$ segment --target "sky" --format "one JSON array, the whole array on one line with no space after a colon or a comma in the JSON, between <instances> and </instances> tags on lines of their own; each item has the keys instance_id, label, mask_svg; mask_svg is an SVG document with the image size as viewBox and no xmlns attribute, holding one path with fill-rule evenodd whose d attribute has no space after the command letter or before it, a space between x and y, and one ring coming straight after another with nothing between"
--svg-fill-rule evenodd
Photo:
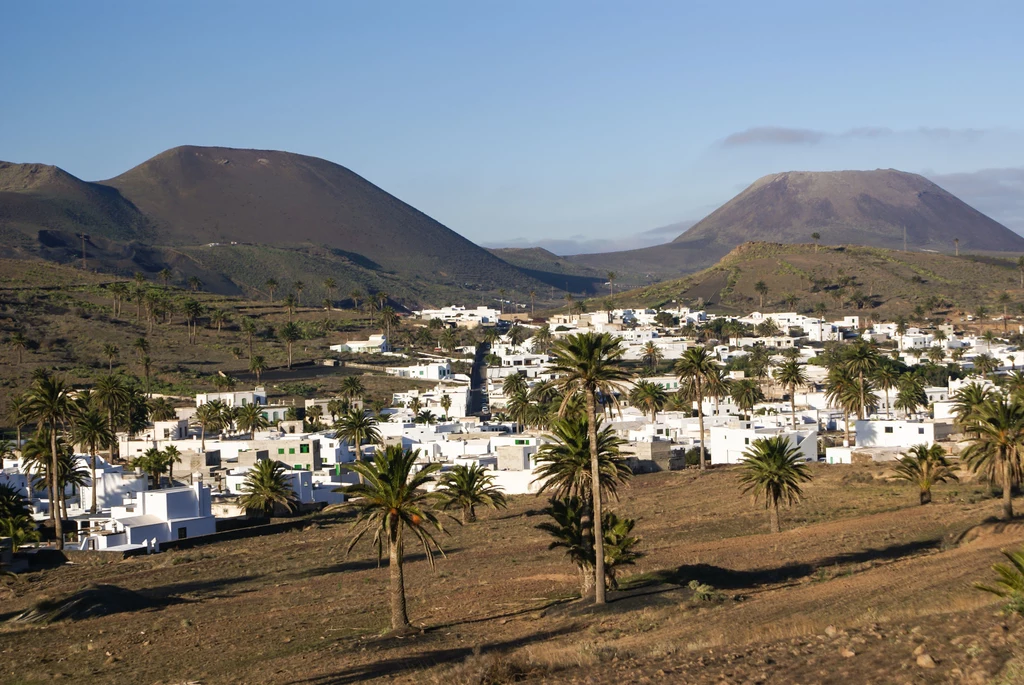
<instances>
[{"instance_id":1,"label":"sky","mask_svg":"<svg viewBox=\"0 0 1024 685\"><path fill-rule=\"evenodd\" d=\"M476 242L489 246L542 245L562 254L639 247L668 241L762 175L783 171L892 168L923 174L1016 231L1024 233L1024 55L1020 42L1024 2L898 0L845 2L518 0L502 3L477 0L279 1L74 2L57 0L6 5L0 27L5 57L0 63L0 160L54 164L88 181L110 178L173 146L188 144L286 150L321 157L347 167Z\"/></svg>"}]
</instances>

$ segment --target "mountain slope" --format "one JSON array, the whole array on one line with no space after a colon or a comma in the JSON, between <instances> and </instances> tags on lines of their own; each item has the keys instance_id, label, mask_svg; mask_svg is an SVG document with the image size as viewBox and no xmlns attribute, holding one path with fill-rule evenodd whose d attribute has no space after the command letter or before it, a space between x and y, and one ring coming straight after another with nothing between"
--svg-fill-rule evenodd
<instances>
[{"instance_id":1,"label":"mountain slope","mask_svg":"<svg viewBox=\"0 0 1024 685\"><path fill-rule=\"evenodd\" d=\"M152 226L147 218L115 189L104 185L83 181L57 167L39 164L20 164L0 162L0 230L6 238L22 245L31 245L42 231L55 231L76 234L86 233L93 237L126 241L152 238Z\"/></svg>"},{"instance_id":2,"label":"mountain slope","mask_svg":"<svg viewBox=\"0 0 1024 685\"><path fill-rule=\"evenodd\" d=\"M615 253L571 256L571 261L594 268L649 273L657 277L690 272L709 266L745 241L808 243L817 231L823 244L861 245L897 249L903 247L905 229L907 247L912 250L929 250L952 253L958 238L960 251L1024 251L1024 238L976 210L922 176L889 169L869 171L789 172L764 176L667 245Z\"/></svg>"},{"instance_id":3,"label":"mountain slope","mask_svg":"<svg viewBox=\"0 0 1024 685\"><path fill-rule=\"evenodd\" d=\"M102 183L119 190L157 223L157 243L168 245L194 245L215 242L234 242L267 245L316 244L342 250L365 266L452 285L515 286L525 278L513 267L419 211L342 166L321 159L277 151L182 146L168 150L119 176Z\"/></svg>"},{"instance_id":4,"label":"mountain slope","mask_svg":"<svg viewBox=\"0 0 1024 685\"><path fill-rule=\"evenodd\" d=\"M527 274L554 288L571 292L590 294L602 291L608 275L579 264L574 263L543 248L532 248L488 248L488 251Z\"/></svg>"},{"instance_id":5,"label":"mountain slope","mask_svg":"<svg viewBox=\"0 0 1024 685\"><path fill-rule=\"evenodd\" d=\"M716 310L750 312L761 308L760 295L754 286L762 281L768 288L763 311L810 311L822 302L833 317L839 311L877 316L910 315L918 305L937 315L951 307L973 309L987 303L993 312L1002 310L997 298L1008 292L1016 303L1024 298L1015 261L1009 258L964 256L958 257L932 252L908 252L861 246L822 246L816 249L813 245L752 242L737 246L713 266L687 276L619 294L614 297L617 304L627 306L667 306L671 303L693 303L699 300Z\"/></svg>"}]
</instances>

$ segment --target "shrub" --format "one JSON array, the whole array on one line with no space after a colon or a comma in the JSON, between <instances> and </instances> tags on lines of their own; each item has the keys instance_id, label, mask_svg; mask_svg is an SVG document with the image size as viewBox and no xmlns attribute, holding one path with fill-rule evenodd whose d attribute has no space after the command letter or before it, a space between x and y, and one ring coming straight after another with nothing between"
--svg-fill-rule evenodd
<instances>
[{"instance_id":1,"label":"shrub","mask_svg":"<svg viewBox=\"0 0 1024 685\"><path fill-rule=\"evenodd\" d=\"M702 583L695 579L688 584L689 589L694 593L693 595L696 600L704 602L711 602L723 600L724 596L711 585Z\"/></svg>"}]
</instances>

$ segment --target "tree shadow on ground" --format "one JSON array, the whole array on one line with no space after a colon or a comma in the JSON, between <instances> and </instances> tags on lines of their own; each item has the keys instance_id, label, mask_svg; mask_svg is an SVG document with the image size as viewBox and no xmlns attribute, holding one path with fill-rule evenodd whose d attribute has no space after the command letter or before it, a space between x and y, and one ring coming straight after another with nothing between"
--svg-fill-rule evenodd
<instances>
[{"instance_id":1,"label":"tree shadow on ground","mask_svg":"<svg viewBox=\"0 0 1024 685\"><path fill-rule=\"evenodd\" d=\"M242 576L161 586L138 591L107 584L91 585L61 598L41 601L31 608L9 617L8 622L18 624L47 624L65 620L80 620L92 617L165 608L171 605L201 601L215 595L210 594L226 587L255 578L255 576ZM205 595L200 599L185 598L186 594L200 594Z\"/></svg>"},{"instance_id":2,"label":"tree shadow on ground","mask_svg":"<svg viewBox=\"0 0 1024 685\"><path fill-rule=\"evenodd\" d=\"M942 538L903 543L880 548L874 548L826 557L809 563L793 563L773 568L763 568L747 570L736 570L708 564L685 565L648 574L637 584L631 584L634 588L658 584L683 585L693 580L711 585L719 589L748 589L795 580L809 576L819 569L841 565L894 560L913 555L929 550L941 548Z\"/></svg>"},{"instance_id":3,"label":"tree shadow on ground","mask_svg":"<svg viewBox=\"0 0 1024 685\"><path fill-rule=\"evenodd\" d=\"M379 568L386 569L390 565L386 556L379 561L375 558L365 559L359 559L351 561L343 561L325 566L307 569L283 576L288 579L304 579L324 575L349 571L361 571ZM426 561L426 555L422 553L404 554L404 564L420 561ZM461 547L460 548L445 549L445 554L449 557L462 551ZM440 556L435 555L435 562Z\"/></svg>"},{"instance_id":4,"label":"tree shadow on ground","mask_svg":"<svg viewBox=\"0 0 1024 685\"><path fill-rule=\"evenodd\" d=\"M289 682L289 685L341 685L385 676L390 677L408 671L430 668L438 665L462 661L477 651L484 652L505 651L562 636L576 631L577 626L568 626L555 630L545 631L505 641L481 644L475 647L471 646L432 650L358 665L332 673ZM417 644L432 641L431 633L403 638L391 638L396 644L400 639L403 647L413 649Z\"/></svg>"}]
</instances>

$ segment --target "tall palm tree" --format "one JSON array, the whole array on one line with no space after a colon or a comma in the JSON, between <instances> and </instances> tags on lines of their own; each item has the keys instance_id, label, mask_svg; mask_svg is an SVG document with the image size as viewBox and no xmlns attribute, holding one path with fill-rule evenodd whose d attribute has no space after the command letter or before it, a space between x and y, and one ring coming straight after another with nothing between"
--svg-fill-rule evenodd
<instances>
[{"instance_id":1,"label":"tall palm tree","mask_svg":"<svg viewBox=\"0 0 1024 685\"><path fill-rule=\"evenodd\" d=\"M361 447L365 444L370 443L381 444L383 440L376 418L359 410L352 410L339 418L334 427L337 437L345 440L351 444L356 461L362 460Z\"/></svg>"},{"instance_id":2,"label":"tall palm tree","mask_svg":"<svg viewBox=\"0 0 1024 685\"><path fill-rule=\"evenodd\" d=\"M201 429L201 449L205 453L205 436L208 431L212 432L221 429L223 425L223 410L224 405L218 400L214 400L198 406L194 415L194 419Z\"/></svg>"},{"instance_id":3,"label":"tall palm tree","mask_svg":"<svg viewBox=\"0 0 1024 685\"><path fill-rule=\"evenodd\" d=\"M333 312L334 306L334 294L338 287L336 280L332 277L327 277L323 282L323 286L328 296L328 300L330 301L329 310Z\"/></svg>"},{"instance_id":4,"label":"tall palm tree","mask_svg":"<svg viewBox=\"0 0 1024 685\"><path fill-rule=\"evenodd\" d=\"M550 435L546 436L547 442L538 450L534 483L540 483L538 494L550 491L556 498L579 497L586 501L591 500L595 482L593 474L588 423L584 416L570 415L553 422ZM602 496L616 497L618 486L628 481L633 475L619 449L626 442L618 437L610 425L599 429L597 436L599 487Z\"/></svg>"},{"instance_id":5,"label":"tall palm tree","mask_svg":"<svg viewBox=\"0 0 1024 685\"><path fill-rule=\"evenodd\" d=\"M270 424L268 420L264 415L262 408L256 404L249 404L239 408L236 418L236 423L238 430L244 433L253 434L257 431L268 428Z\"/></svg>"},{"instance_id":6,"label":"tall palm tree","mask_svg":"<svg viewBox=\"0 0 1024 685\"><path fill-rule=\"evenodd\" d=\"M347 376L342 379L340 386L340 391L342 396L351 400L358 399L364 394L365 390L364 386L361 380L358 376Z\"/></svg>"},{"instance_id":7,"label":"tall palm tree","mask_svg":"<svg viewBox=\"0 0 1024 685\"><path fill-rule=\"evenodd\" d=\"M768 295L769 289L767 285L763 280L758 280L755 284L754 288L756 293L760 296L760 303L759 308L763 310L764 304L764 298Z\"/></svg>"},{"instance_id":8,"label":"tall palm tree","mask_svg":"<svg viewBox=\"0 0 1024 685\"><path fill-rule=\"evenodd\" d=\"M112 367L114 359L119 355L119 347L115 344L108 343L104 345L103 351L108 360L108 371L112 373Z\"/></svg>"},{"instance_id":9,"label":"tall palm tree","mask_svg":"<svg viewBox=\"0 0 1024 685\"><path fill-rule=\"evenodd\" d=\"M290 321L281 327L278 333L281 340L286 343L287 355L287 368L291 370L293 355L292 357L293 345L301 336L301 332L298 326L293 322Z\"/></svg>"},{"instance_id":10,"label":"tall palm tree","mask_svg":"<svg viewBox=\"0 0 1024 685\"><path fill-rule=\"evenodd\" d=\"M640 379L635 385L629 396L629 400L632 405L640 409L645 416L649 414L652 423L656 422L658 412L664 408L668 400L668 396L665 390L660 385Z\"/></svg>"},{"instance_id":11,"label":"tall palm tree","mask_svg":"<svg viewBox=\"0 0 1024 685\"><path fill-rule=\"evenodd\" d=\"M116 437L109 445L109 454L112 461L120 456L116 438L117 424L116 419L127 407L129 399L129 391L123 375L110 374L99 378L93 388L92 399L99 407L103 411L107 413L108 424L111 434Z\"/></svg>"},{"instance_id":12,"label":"tall palm tree","mask_svg":"<svg viewBox=\"0 0 1024 685\"><path fill-rule=\"evenodd\" d=\"M465 465L458 465L440 475L435 493L442 510L457 508L462 510L462 524L472 523L476 521L475 506L486 506L496 509L504 509L507 505L506 498L501 488L494 485L494 476L489 474L486 468L478 464L469 466Z\"/></svg>"},{"instance_id":13,"label":"tall palm tree","mask_svg":"<svg viewBox=\"0 0 1024 685\"><path fill-rule=\"evenodd\" d=\"M953 413L956 418L956 422L965 432L977 434L972 428L977 409L987 402L996 398L996 394L992 387L976 382L970 382L960 387L953 395Z\"/></svg>"},{"instance_id":14,"label":"tall palm tree","mask_svg":"<svg viewBox=\"0 0 1024 685\"><path fill-rule=\"evenodd\" d=\"M416 472L414 468L419 455L419 450L407 450L396 444L377 451L372 462L356 462L352 467L361 477L362 482L345 489L346 494L355 500L358 513L352 538L348 547L348 552L368 533L373 531L373 541L380 561L385 545L389 554L391 622L392 631L397 633L409 630L404 583L404 535L406 530L411 531L419 541L432 569L434 565L434 551L444 554L429 528L443 532L443 526L429 506L430 495L424 489L442 465L433 462Z\"/></svg>"},{"instance_id":15,"label":"tall palm tree","mask_svg":"<svg viewBox=\"0 0 1024 685\"><path fill-rule=\"evenodd\" d=\"M301 308L301 297L303 292L305 288L305 284L300 280L294 281L293 287L296 292L296 298L297 306Z\"/></svg>"},{"instance_id":16,"label":"tall palm tree","mask_svg":"<svg viewBox=\"0 0 1024 685\"><path fill-rule=\"evenodd\" d=\"M53 488L53 499L50 503L51 512L54 516L55 535L58 549L64 549L62 518L54 512L63 496L55 479L59 469L58 458L57 439L58 431L71 424L75 417L76 409L72 397L72 389L64 380L49 376L40 376L33 384L27 394L26 417L49 430L51 459L49 479Z\"/></svg>"},{"instance_id":17,"label":"tall palm tree","mask_svg":"<svg viewBox=\"0 0 1024 685\"><path fill-rule=\"evenodd\" d=\"M752 493L755 501L763 497L768 512L771 532L776 533L781 532L779 520L779 501L784 500L788 505L798 501L802 493L799 484L811 480L811 475L808 470L802 454L798 448L792 445L787 436L775 436L755 440L744 454L740 482L745 486L743 491Z\"/></svg>"},{"instance_id":18,"label":"tall palm tree","mask_svg":"<svg viewBox=\"0 0 1024 685\"><path fill-rule=\"evenodd\" d=\"M908 452L903 455L895 469L896 477L918 485L920 490L919 497L920 504L924 505L931 502L931 486L937 482L959 481L955 472L958 467L950 465L945 456L945 451L939 444L919 444L909 448Z\"/></svg>"},{"instance_id":19,"label":"tall palm tree","mask_svg":"<svg viewBox=\"0 0 1024 685\"><path fill-rule=\"evenodd\" d=\"M1003 488L1002 505L1002 517L1006 520L1012 519L1012 487L1020 481L1022 467L1021 452L1024 447L1024 406L1017 402L1000 399L994 399L985 402L974 410L971 422L972 429L977 433L977 437L961 456L961 461L976 473L980 472L991 481L999 483Z\"/></svg>"},{"instance_id":20,"label":"tall palm tree","mask_svg":"<svg viewBox=\"0 0 1024 685\"><path fill-rule=\"evenodd\" d=\"M695 346L687 349L676 363L674 370L684 385L688 381L693 390L691 399L697 403L700 443L700 470L705 470L707 457L706 452L704 426L703 400L708 394L708 389L713 377L717 377L717 365L711 352L705 346Z\"/></svg>"},{"instance_id":21,"label":"tall palm tree","mask_svg":"<svg viewBox=\"0 0 1024 685\"><path fill-rule=\"evenodd\" d=\"M289 512L294 512L300 503L285 474L285 468L280 462L268 459L257 462L247 473L241 488L241 494L238 504L247 511L254 511L266 516L272 516L275 506L279 506Z\"/></svg>"},{"instance_id":22,"label":"tall palm tree","mask_svg":"<svg viewBox=\"0 0 1024 685\"><path fill-rule=\"evenodd\" d=\"M662 351L653 341L649 341L642 347L641 361L649 366L652 372L656 371L659 363L664 356Z\"/></svg>"},{"instance_id":23,"label":"tall palm tree","mask_svg":"<svg viewBox=\"0 0 1024 685\"><path fill-rule=\"evenodd\" d=\"M764 401L765 397L760 385L755 379L749 378L744 378L733 381L730 386L730 395L734 404L743 412L744 418L749 419L752 415L754 407L759 403Z\"/></svg>"},{"instance_id":24,"label":"tall palm tree","mask_svg":"<svg viewBox=\"0 0 1024 685\"><path fill-rule=\"evenodd\" d=\"M180 463L181 463L181 454L177 447L173 445L168 445L162 452L163 459L168 471L169 486L174 487L173 473L174 465Z\"/></svg>"},{"instance_id":25,"label":"tall palm tree","mask_svg":"<svg viewBox=\"0 0 1024 685\"><path fill-rule=\"evenodd\" d=\"M857 377L860 398L858 418L863 419L867 418L866 410L869 405L866 395L870 391L869 382L870 378L876 373L879 363L879 355L874 345L864 339L853 344L846 352L845 363L850 372Z\"/></svg>"},{"instance_id":26,"label":"tall palm tree","mask_svg":"<svg viewBox=\"0 0 1024 685\"><path fill-rule=\"evenodd\" d=\"M444 412L444 417L447 422L449 415L449 411L451 407L452 403L451 396L446 393L442 395L440 401L440 405Z\"/></svg>"},{"instance_id":27,"label":"tall palm tree","mask_svg":"<svg viewBox=\"0 0 1024 685\"><path fill-rule=\"evenodd\" d=\"M22 396L16 396L9 399L7 418L14 425L16 432L16 450L22 450L22 429L28 421L25 414L27 404L26 399Z\"/></svg>"},{"instance_id":28,"label":"tall palm tree","mask_svg":"<svg viewBox=\"0 0 1024 685\"><path fill-rule=\"evenodd\" d=\"M795 359L788 359L781 366L776 369L774 376L775 380L781 385L789 389L791 404L792 426L795 430L796 425L795 404L796 388L808 385L808 378L804 370L804 365Z\"/></svg>"},{"instance_id":29,"label":"tall palm tree","mask_svg":"<svg viewBox=\"0 0 1024 685\"><path fill-rule=\"evenodd\" d=\"M825 398L831 406L842 409L844 413L844 445L849 446L850 442L849 417L851 412L857 405L859 401L859 387L856 379L845 365L835 365L829 371L826 379L825 390Z\"/></svg>"},{"instance_id":30,"label":"tall palm tree","mask_svg":"<svg viewBox=\"0 0 1024 685\"><path fill-rule=\"evenodd\" d=\"M616 393L621 391L630 376L621 365L621 359L625 351L619 338L614 338L607 333L596 333L589 332L573 334L555 344L553 351L553 360L549 371L558 379L557 383L564 396L559 412L564 415L572 396L578 393L583 395L585 399L591 457L591 473L593 481L593 523L596 560L595 573L595 603L605 604L605 580L602 523L602 500L599 481L598 429L597 406L599 393L611 407L617 403Z\"/></svg>"},{"instance_id":31,"label":"tall palm tree","mask_svg":"<svg viewBox=\"0 0 1024 685\"><path fill-rule=\"evenodd\" d=\"M267 365L265 358L261 355L255 355L250 358L249 369L250 372L255 374L257 383L261 382L262 373L266 371Z\"/></svg>"},{"instance_id":32,"label":"tall palm tree","mask_svg":"<svg viewBox=\"0 0 1024 685\"><path fill-rule=\"evenodd\" d=\"M97 513L97 494L96 467L97 453L99 449L109 446L115 439L105 418L97 410L85 410L76 417L73 434L75 441L86 449L90 455L91 499L90 513Z\"/></svg>"},{"instance_id":33,"label":"tall palm tree","mask_svg":"<svg viewBox=\"0 0 1024 685\"><path fill-rule=\"evenodd\" d=\"M928 404L923 382L920 376L915 373L905 373L900 376L897 386L897 395L895 406L897 410L905 412L907 419L919 408Z\"/></svg>"},{"instance_id":34,"label":"tall palm tree","mask_svg":"<svg viewBox=\"0 0 1024 685\"><path fill-rule=\"evenodd\" d=\"M884 391L885 397L887 415L892 417L892 405L890 401L890 391L897 386L901 374L894 363L886 358L880 358L879 364L874 373L872 379L878 388Z\"/></svg>"},{"instance_id":35,"label":"tall palm tree","mask_svg":"<svg viewBox=\"0 0 1024 685\"><path fill-rule=\"evenodd\" d=\"M24 350L26 350L29 342L27 337L20 331L16 331L10 335L9 343L17 350L17 355L18 365L22 364L22 357Z\"/></svg>"},{"instance_id":36,"label":"tall palm tree","mask_svg":"<svg viewBox=\"0 0 1024 685\"><path fill-rule=\"evenodd\" d=\"M273 278L268 278L265 282L265 286L269 293L269 300L272 305L274 298L274 294L276 290L279 286L279 282Z\"/></svg>"}]
</instances>

